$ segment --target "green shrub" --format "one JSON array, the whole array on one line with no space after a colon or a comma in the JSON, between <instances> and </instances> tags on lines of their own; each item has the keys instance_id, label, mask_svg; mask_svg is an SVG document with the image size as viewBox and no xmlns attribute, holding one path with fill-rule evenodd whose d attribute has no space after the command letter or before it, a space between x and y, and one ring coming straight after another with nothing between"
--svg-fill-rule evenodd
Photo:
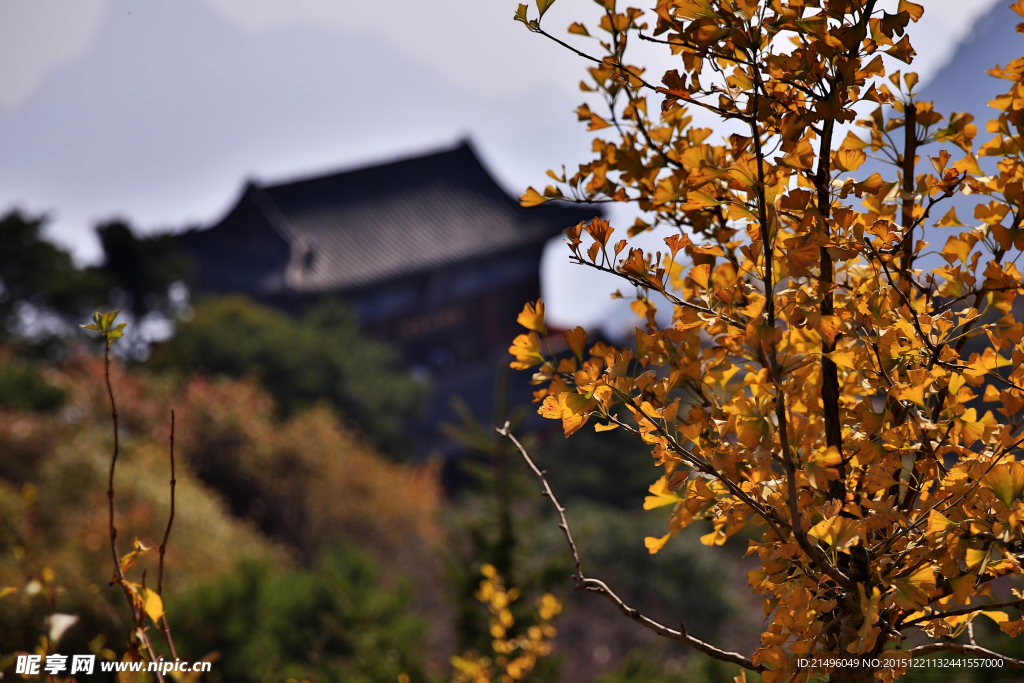
<instances>
[{"instance_id":1,"label":"green shrub","mask_svg":"<svg viewBox=\"0 0 1024 683\"><path fill-rule=\"evenodd\" d=\"M13 409L32 411L52 411L61 407L67 398L65 392L49 384L35 366L19 360L11 360L5 363L0 360L0 406Z\"/></svg>"},{"instance_id":2,"label":"green shrub","mask_svg":"<svg viewBox=\"0 0 1024 683\"><path fill-rule=\"evenodd\" d=\"M404 672L414 681L428 680L421 664L419 645L425 631L424 622L408 612L413 593L407 584L387 588L379 583L377 566L366 554L351 546L339 546L325 553L314 569L277 572L260 563L246 563L235 574L198 589L171 607L175 617L175 631L178 649L196 658L215 651L221 656L214 668L223 681L279 683L292 678L314 680L324 683L393 683Z\"/></svg>"},{"instance_id":3,"label":"green shrub","mask_svg":"<svg viewBox=\"0 0 1024 683\"><path fill-rule=\"evenodd\" d=\"M264 306L239 295L203 298L196 304L193 319L181 324L174 338L155 349L149 367L159 371L173 370L185 374L203 370L215 375L255 377L274 398L283 414L289 415L325 399L337 406L351 423L372 437L379 447L394 455L403 450L406 423L422 408L428 387L397 369L398 354L388 346L367 338L352 314L338 301L327 300L315 306L300 318L294 318L278 310Z\"/></svg>"}]
</instances>

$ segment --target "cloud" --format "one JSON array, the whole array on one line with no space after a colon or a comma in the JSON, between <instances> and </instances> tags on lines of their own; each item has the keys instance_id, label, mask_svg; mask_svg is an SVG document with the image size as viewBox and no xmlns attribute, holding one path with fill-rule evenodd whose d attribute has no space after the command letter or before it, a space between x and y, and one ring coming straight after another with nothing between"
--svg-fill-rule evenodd
<instances>
[{"instance_id":1,"label":"cloud","mask_svg":"<svg viewBox=\"0 0 1024 683\"><path fill-rule=\"evenodd\" d=\"M28 100L41 86L47 75L55 69L74 61L83 55L92 44L109 4L109 0L1 0L0 5L0 110L12 111Z\"/></svg>"},{"instance_id":2,"label":"cloud","mask_svg":"<svg viewBox=\"0 0 1024 683\"><path fill-rule=\"evenodd\" d=\"M273 181L423 151L470 136L512 194L545 182L543 170L588 159L589 140L570 111L585 97L575 88L587 65L583 60L510 19L517 0L389 0L383 3L352 0L0 0L0 159L0 205L52 212L51 235L74 247L80 259L99 254L90 225L114 212L147 229L210 222L230 203L246 175ZM924 20L912 30L925 80L950 58L956 39L967 37L974 20L993 6L994 0L929 0ZM564 247L555 247L544 260L545 281L564 297L549 300L549 313L574 324L600 318L608 303L603 294L617 285L580 268L566 268ZM588 0L558 0L545 17L545 27L561 38L568 23L581 18L593 28L599 7ZM657 46L638 42L633 60L656 74L675 66ZM711 125L704 112L695 111L695 125ZM573 36L572 44L596 48L592 41ZM624 228L633 216L615 215L615 224Z\"/></svg>"},{"instance_id":3,"label":"cloud","mask_svg":"<svg viewBox=\"0 0 1024 683\"><path fill-rule=\"evenodd\" d=\"M513 0L390 0L386 2L339 2L332 0L203 0L227 21L252 34L271 31L286 27L312 27L350 34L356 33L375 37L405 56L435 70L449 83L486 96L520 94L539 87L573 87L578 79L578 59L551 42L528 33L522 24L511 20L517 2ZM595 17L600 8L590 4L563 2L546 15L544 23L560 36L579 13Z\"/></svg>"}]
</instances>

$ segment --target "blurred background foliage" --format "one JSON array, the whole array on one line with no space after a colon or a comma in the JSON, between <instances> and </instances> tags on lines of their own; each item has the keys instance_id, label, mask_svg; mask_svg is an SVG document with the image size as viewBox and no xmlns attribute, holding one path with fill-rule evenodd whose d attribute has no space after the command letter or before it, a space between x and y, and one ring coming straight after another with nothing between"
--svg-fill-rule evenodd
<instances>
[{"instance_id":1,"label":"blurred background foliage","mask_svg":"<svg viewBox=\"0 0 1024 683\"><path fill-rule=\"evenodd\" d=\"M275 683L290 679L322 681L326 683L368 683L398 680L403 672L413 680L429 680L420 647L426 635L427 621L409 611L414 593L408 581L382 587L379 565L361 550L349 544L326 549L312 569L273 570L264 562L250 561L242 564L234 573L203 586L173 604L172 609L182 616L176 620L177 646L189 652L208 650L231 654L215 670L214 680Z\"/></svg>"},{"instance_id":2,"label":"blurred background foliage","mask_svg":"<svg viewBox=\"0 0 1024 683\"><path fill-rule=\"evenodd\" d=\"M357 428L375 441L379 448L396 457L401 456L408 422L420 414L429 390L426 383L396 369L398 357L393 349L364 337L354 317L337 300L325 299L296 318L238 295L202 298L191 311L190 319L181 323L172 338L156 347L148 364L154 371L188 375L201 370L213 375L253 378L273 396L282 415L291 415L323 401L334 406Z\"/></svg>"},{"instance_id":3,"label":"blurred background foliage","mask_svg":"<svg viewBox=\"0 0 1024 683\"><path fill-rule=\"evenodd\" d=\"M111 571L105 495L112 435L99 345L77 328L93 310L121 307L128 333L116 344L112 377L121 417L121 452L116 481L119 544L124 552L134 538L158 546L169 514L169 412L176 413L177 506L166 561L165 600L182 657L218 657L210 681L350 681L447 681L451 655L490 649L489 614L478 598L481 564L491 564L524 596L515 602L513 637L536 622L536 597L551 590L566 606L556 620L555 654L540 659L527 681L730 681L735 674L671 643L660 643L595 596L571 592L571 564L552 509L510 445L463 408L460 422L444 429L471 454L456 463L408 459L414 437L408 428L430 400L430 388L401 368L396 351L367 337L341 302L327 299L295 315L237 296L192 298L189 291L190 265L162 238L138 238L123 221L99 226L104 263L82 269L40 234L46 219L12 212L0 220L0 586L20 589L0 599L0 655L36 648L52 611L78 615L60 642L60 652L123 655L129 618L122 596L106 584ZM494 424L510 417L566 505L588 569L611 583L630 604L730 647L742 647L758 636L761 606L749 603L743 567L699 549L697 527L651 559L641 539L664 526L664 514L641 511L643 498L657 474L647 451L621 435L580 433L570 440L534 426L531 405L514 406L498 395ZM156 552L132 567L133 580L156 583Z\"/></svg>"}]
</instances>

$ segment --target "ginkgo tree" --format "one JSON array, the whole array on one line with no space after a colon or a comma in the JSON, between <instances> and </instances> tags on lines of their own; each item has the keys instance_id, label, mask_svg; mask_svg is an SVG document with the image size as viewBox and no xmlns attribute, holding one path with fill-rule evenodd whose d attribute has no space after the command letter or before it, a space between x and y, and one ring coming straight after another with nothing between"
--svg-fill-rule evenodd
<instances>
[{"instance_id":1,"label":"ginkgo tree","mask_svg":"<svg viewBox=\"0 0 1024 683\"><path fill-rule=\"evenodd\" d=\"M759 647L749 654L726 652L628 607L604 582L584 576L563 509L546 483L575 558L577 587L604 594L627 616L659 634L759 673L765 682L895 680L919 658L941 652L972 656L974 665L1024 668L1023 662L976 644L972 622L983 617L1014 637L1024 628L1023 595L1014 585L1024 557L1024 322L1016 319L1015 298L1024 288L1016 262L1024 246L1024 58L987 72L1010 85L994 102L983 145L969 113L940 113L916 96L917 74L898 71L915 57L908 33L924 12L918 3L865 0L660 0L648 11L597 0L603 11L597 26L573 23L565 40L552 36L542 18L554 0L536 0L539 13L521 4L513 18L587 60L589 99L576 113L594 131L593 156L573 173L548 172L556 184L523 194L524 206L555 200L635 203L640 217L625 230L596 218L566 231L571 261L623 281L640 322L633 345L588 344L582 327L564 333L571 354L552 353L542 303L528 305L518 319L528 330L513 342L514 368L532 370L541 415L561 421L566 437L583 428L628 430L647 443L660 474L644 507L672 507L666 535L645 539L651 554L699 519L711 524L701 543L716 547L742 531L761 566L748 574L749 586L762 597L766 617ZM658 76L631 62L627 48L642 39L675 59L676 68ZM725 126L721 134L692 124L697 109L714 114ZM633 238L650 231L665 238L660 248L639 248ZM960 221L955 206L973 203L973 220ZM1024 0L1010 8L1024 16Z\"/></svg>"}]
</instances>

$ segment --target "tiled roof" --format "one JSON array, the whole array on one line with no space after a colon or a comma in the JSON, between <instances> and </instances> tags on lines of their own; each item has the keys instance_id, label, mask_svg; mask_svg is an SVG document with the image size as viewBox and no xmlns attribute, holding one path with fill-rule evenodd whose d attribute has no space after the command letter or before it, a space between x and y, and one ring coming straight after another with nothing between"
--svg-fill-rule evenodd
<instances>
[{"instance_id":1,"label":"tiled roof","mask_svg":"<svg viewBox=\"0 0 1024 683\"><path fill-rule=\"evenodd\" d=\"M496 184L467 142L446 151L365 168L275 185L249 185L242 201L248 200L291 247L283 277L284 290L299 293L342 291L373 285L397 276L416 273L543 242L572 225L600 213L593 207L542 206L526 210Z\"/></svg>"}]
</instances>

